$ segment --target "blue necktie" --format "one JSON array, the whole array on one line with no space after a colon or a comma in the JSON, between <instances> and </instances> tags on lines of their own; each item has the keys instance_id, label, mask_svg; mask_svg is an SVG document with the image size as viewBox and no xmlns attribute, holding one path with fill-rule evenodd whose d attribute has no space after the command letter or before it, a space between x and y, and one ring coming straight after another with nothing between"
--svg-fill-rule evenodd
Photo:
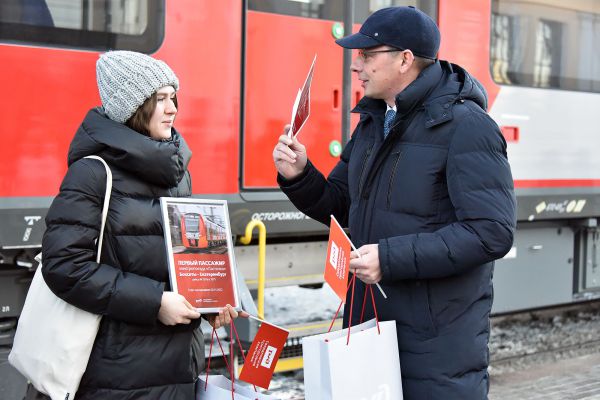
<instances>
[{"instance_id":1,"label":"blue necktie","mask_svg":"<svg viewBox=\"0 0 600 400\"><path fill-rule=\"evenodd\" d=\"M390 109L386 112L385 116L384 125L384 139L386 138L389 133L396 114L396 113L397 112L392 109Z\"/></svg>"}]
</instances>

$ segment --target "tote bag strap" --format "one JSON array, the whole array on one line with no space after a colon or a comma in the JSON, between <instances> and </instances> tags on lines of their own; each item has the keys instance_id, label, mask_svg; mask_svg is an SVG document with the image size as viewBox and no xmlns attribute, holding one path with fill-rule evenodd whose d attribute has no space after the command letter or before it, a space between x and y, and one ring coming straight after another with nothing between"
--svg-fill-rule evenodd
<instances>
[{"instance_id":1,"label":"tote bag strap","mask_svg":"<svg viewBox=\"0 0 600 400\"><path fill-rule=\"evenodd\" d=\"M91 155L84 158L95 159L99 161L104 165L106 172L106 188L103 206L102 213L101 227L98 240L98 247L96 261L98 263L100 263L102 245L107 216L109 207L110 198L112 190L112 173L110 168L106 162L100 157L95 155Z\"/></svg>"}]
</instances>

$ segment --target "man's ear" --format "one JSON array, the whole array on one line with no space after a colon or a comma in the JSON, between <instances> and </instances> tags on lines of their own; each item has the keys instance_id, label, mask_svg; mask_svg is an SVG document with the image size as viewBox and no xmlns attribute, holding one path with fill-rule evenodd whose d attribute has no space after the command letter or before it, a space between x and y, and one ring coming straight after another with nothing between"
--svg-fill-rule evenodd
<instances>
[{"instance_id":1,"label":"man's ear","mask_svg":"<svg viewBox=\"0 0 600 400\"><path fill-rule=\"evenodd\" d=\"M400 67L402 72L404 72L408 71L413 64L415 59L413 54L411 50L406 50L401 53L401 65Z\"/></svg>"}]
</instances>

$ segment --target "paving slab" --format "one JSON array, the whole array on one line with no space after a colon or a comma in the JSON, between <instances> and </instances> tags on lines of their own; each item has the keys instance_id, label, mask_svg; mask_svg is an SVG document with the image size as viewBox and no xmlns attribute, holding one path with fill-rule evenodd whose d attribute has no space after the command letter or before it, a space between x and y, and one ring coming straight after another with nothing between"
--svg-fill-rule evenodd
<instances>
[{"instance_id":1,"label":"paving slab","mask_svg":"<svg viewBox=\"0 0 600 400\"><path fill-rule=\"evenodd\" d=\"M491 374L489 400L531 400L535 399L556 400L600 400L600 354L596 353L569 359L565 359L550 363L533 365L523 370L495 375Z\"/></svg>"}]
</instances>

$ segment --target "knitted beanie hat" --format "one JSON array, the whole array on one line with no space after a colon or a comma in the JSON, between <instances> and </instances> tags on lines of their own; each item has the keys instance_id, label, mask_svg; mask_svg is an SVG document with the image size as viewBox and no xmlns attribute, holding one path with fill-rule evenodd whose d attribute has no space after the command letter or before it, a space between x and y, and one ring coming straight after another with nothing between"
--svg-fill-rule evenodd
<instances>
[{"instance_id":1,"label":"knitted beanie hat","mask_svg":"<svg viewBox=\"0 0 600 400\"><path fill-rule=\"evenodd\" d=\"M104 110L109 118L120 123L125 123L145 101L153 95L160 88L166 86L173 86L176 91L179 87L179 80L167 64L162 61L153 58L145 54L129 51L110 51L101 55L97 61L96 66L97 85Z\"/></svg>"}]
</instances>

